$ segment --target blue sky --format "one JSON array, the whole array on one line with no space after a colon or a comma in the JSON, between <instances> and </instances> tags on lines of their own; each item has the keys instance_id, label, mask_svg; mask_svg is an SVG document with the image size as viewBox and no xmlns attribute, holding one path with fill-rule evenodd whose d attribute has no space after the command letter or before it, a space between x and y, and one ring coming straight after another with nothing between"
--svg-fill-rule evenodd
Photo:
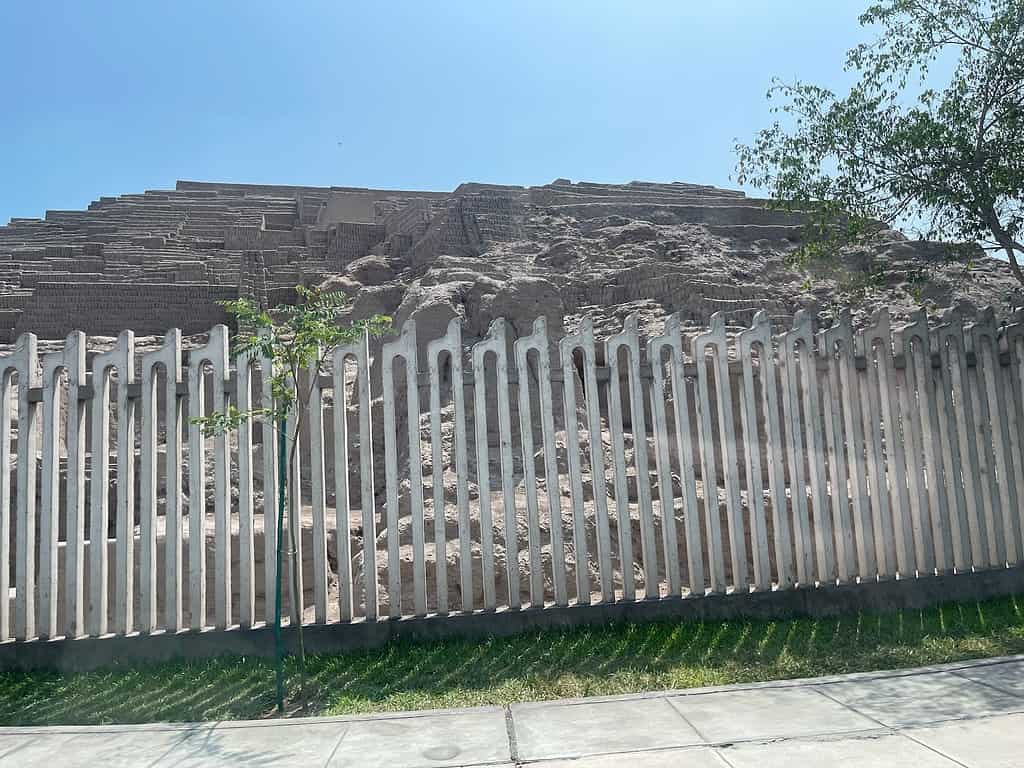
<instances>
[{"instance_id":1,"label":"blue sky","mask_svg":"<svg viewBox=\"0 0 1024 768\"><path fill-rule=\"evenodd\" d=\"M867 34L855 22L866 0L585 0L314 2L179 0L172 2L34 2L7 0L0 11L0 223L12 216L41 216L47 208L80 208L99 196L172 186L177 179L448 190L464 180L538 185L559 177L597 181L674 180L730 186L734 138L748 139L770 119L765 93L772 75L803 78L838 87L850 80L842 71L843 52Z\"/></svg>"}]
</instances>

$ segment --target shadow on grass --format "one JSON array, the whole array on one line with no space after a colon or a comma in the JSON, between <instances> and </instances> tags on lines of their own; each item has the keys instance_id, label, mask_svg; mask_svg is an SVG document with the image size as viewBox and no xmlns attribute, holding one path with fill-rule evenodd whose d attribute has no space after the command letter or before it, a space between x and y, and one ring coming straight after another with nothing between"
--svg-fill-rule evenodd
<instances>
[{"instance_id":1,"label":"shadow on grass","mask_svg":"<svg viewBox=\"0 0 1024 768\"><path fill-rule=\"evenodd\" d=\"M382 649L308 658L314 713L329 714L491 704L745 682L923 665L953 660L1024 652L1024 598L1006 598L976 603L950 604L924 610L837 618L765 621L659 622L537 632L480 641L397 642ZM90 673L0 672L0 723L12 725L199 721L261 718L273 713L274 668L267 659L231 657L201 661L115 668ZM287 659L288 688L294 695L299 687L296 659Z\"/></svg>"}]
</instances>

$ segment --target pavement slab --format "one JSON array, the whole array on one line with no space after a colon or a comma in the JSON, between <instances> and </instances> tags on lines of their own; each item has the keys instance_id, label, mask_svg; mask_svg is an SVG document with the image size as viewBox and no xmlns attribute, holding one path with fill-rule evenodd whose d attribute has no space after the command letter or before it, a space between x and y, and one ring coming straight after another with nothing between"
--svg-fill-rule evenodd
<instances>
[{"instance_id":1,"label":"pavement slab","mask_svg":"<svg viewBox=\"0 0 1024 768\"><path fill-rule=\"evenodd\" d=\"M10 749L7 735L0 738L0 766L25 766L44 765L56 760L62 768L129 768L140 765L156 765L168 754L178 749L194 750L215 729L210 725L165 729L133 729L120 730L113 728L89 730L51 732L41 731L14 738L15 744Z\"/></svg>"},{"instance_id":2,"label":"pavement slab","mask_svg":"<svg viewBox=\"0 0 1024 768\"><path fill-rule=\"evenodd\" d=\"M224 766L370 768L756 768L819 766L830 768L1021 768L1024 764L1024 657L1007 658L906 670L612 697L473 708L354 716L222 723L0 728L0 767L126 768L130 766L203 768Z\"/></svg>"},{"instance_id":3,"label":"pavement slab","mask_svg":"<svg viewBox=\"0 0 1024 768\"><path fill-rule=\"evenodd\" d=\"M877 728L876 722L823 695L810 686L787 688L764 688L697 695L669 697L669 701L706 741L713 743L774 738L786 736L792 737L866 730Z\"/></svg>"},{"instance_id":4,"label":"pavement slab","mask_svg":"<svg viewBox=\"0 0 1024 768\"><path fill-rule=\"evenodd\" d=\"M344 723L345 732L331 758L325 765L335 768L354 766L361 768L392 768L399 766L410 768L454 768L458 766L490 765L510 762L511 756L505 711L497 706L475 710L438 714L427 712L407 717L358 720Z\"/></svg>"},{"instance_id":5,"label":"pavement slab","mask_svg":"<svg viewBox=\"0 0 1024 768\"><path fill-rule=\"evenodd\" d=\"M1000 714L1024 710L1024 699L968 679L952 672L940 672L928 674L896 676L873 680L829 684L817 687L821 692L885 726L910 726L942 721Z\"/></svg>"},{"instance_id":6,"label":"pavement slab","mask_svg":"<svg viewBox=\"0 0 1024 768\"><path fill-rule=\"evenodd\" d=\"M993 665L972 667L956 671L955 674L992 687L1014 695L1024 697L1024 662L1019 661Z\"/></svg>"},{"instance_id":7,"label":"pavement slab","mask_svg":"<svg viewBox=\"0 0 1024 768\"><path fill-rule=\"evenodd\" d=\"M301 765L324 765L345 733L344 727L336 723L295 721L276 726L269 720L265 723L251 723L240 725L228 723L219 725L200 737L183 740L165 753L159 761L153 764L154 768L215 768L245 764L254 766Z\"/></svg>"},{"instance_id":8,"label":"pavement slab","mask_svg":"<svg viewBox=\"0 0 1024 768\"><path fill-rule=\"evenodd\" d=\"M749 743L718 750L732 768L892 768L905 766L909 768L960 768L956 762L899 734L884 732L878 732L871 734L845 735L826 738L804 738L764 743Z\"/></svg>"},{"instance_id":9,"label":"pavement slab","mask_svg":"<svg viewBox=\"0 0 1024 768\"><path fill-rule=\"evenodd\" d=\"M636 752L588 757L565 760L542 761L529 764L529 768L628 768L684 768L731 768L726 761L712 748L697 747L689 748Z\"/></svg>"},{"instance_id":10,"label":"pavement slab","mask_svg":"<svg viewBox=\"0 0 1024 768\"><path fill-rule=\"evenodd\" d=\"M1024 763L1024 713L976 720L946 722L933 726L909 730L904 733L909 737L971 768L1020 768Z\"/></svg>"},{"instance_id":11,"label":"pavement slab","mask_svg":"<svg viewBox=\"0 0 1024 768\"><path fill-rule=\"evenodd\" d=\"M593 703L584 702L515 705L511 708L520 760L538 760L548 758L572 758L609 753L698 745L705 742L690 724L663 698L634 699L626 698Z\"/></svg>"}]
</instances>

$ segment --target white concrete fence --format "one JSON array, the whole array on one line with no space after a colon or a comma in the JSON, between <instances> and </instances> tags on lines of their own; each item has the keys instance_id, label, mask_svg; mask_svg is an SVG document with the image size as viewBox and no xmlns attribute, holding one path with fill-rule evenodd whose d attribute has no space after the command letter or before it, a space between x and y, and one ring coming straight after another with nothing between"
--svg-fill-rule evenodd
<instances>
[{"instance_id":1,"label":"white concrete fence","mask_svg":"<svg viewBox=\"0 0 1024 768\"><path fill-rule=\"evenodd\" d=\"M643 345L633 317L618 334L598 343L589 322L550 345L543 319L514 343L502 319L464 355L459 322L426 345L426 371L417 371L425 347L411 322L371 360L369 339L340 350L315 380L303 447L296 456L305 491L292 495L288 524L306 519L309 537L299 537L302 580L286 614L316 624L462 612L778 590L882 580L1017 566L1024 557L1018 482L1024 478L1024 323L997 328L990 310L965 327L954 311L931 325L922 313L891 333L886 312L855 333L847 316L818 333L805 312L777 336L763 312L749 329L730 335L720 315L701 333L682 332L675 317ZM255 626L274 616L276 459L273 430L252 424L208 440L188 420L234 402L241 409L270 401L262 360L231 360L227 328L217 326L205 346L183 355L180 331L169 332L160 348L137 359L130 331L87 367L86 337L71 333L61 351L39 356L35 337L27 333L0 363L0 467L0 532L0 604L0 641ZM383 436L368 402L383 410Z\"/></svg>"}]
</instances>

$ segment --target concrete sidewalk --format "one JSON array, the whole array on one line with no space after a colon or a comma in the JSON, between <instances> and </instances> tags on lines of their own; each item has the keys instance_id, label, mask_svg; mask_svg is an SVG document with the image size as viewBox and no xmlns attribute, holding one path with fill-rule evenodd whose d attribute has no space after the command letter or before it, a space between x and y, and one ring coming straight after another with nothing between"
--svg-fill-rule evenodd
<instances>
[{"instance_id":1,"label":"concrete sidewalk","mask_svg":"<svg viewBox=\"0 0 1024 768\"><path fill-rule=\"evenodd\" d=\"M984 768L1024 766L1024 660L1024 656L900 671L604 698L398 714L295 720L174 725L0 729L0 766L58 765L64 768L79 766L358 766L362 768L411 768L536 765L540 768L749 768L828 766L943 768L953 766Z\"/></svg>"}]
</instances>

